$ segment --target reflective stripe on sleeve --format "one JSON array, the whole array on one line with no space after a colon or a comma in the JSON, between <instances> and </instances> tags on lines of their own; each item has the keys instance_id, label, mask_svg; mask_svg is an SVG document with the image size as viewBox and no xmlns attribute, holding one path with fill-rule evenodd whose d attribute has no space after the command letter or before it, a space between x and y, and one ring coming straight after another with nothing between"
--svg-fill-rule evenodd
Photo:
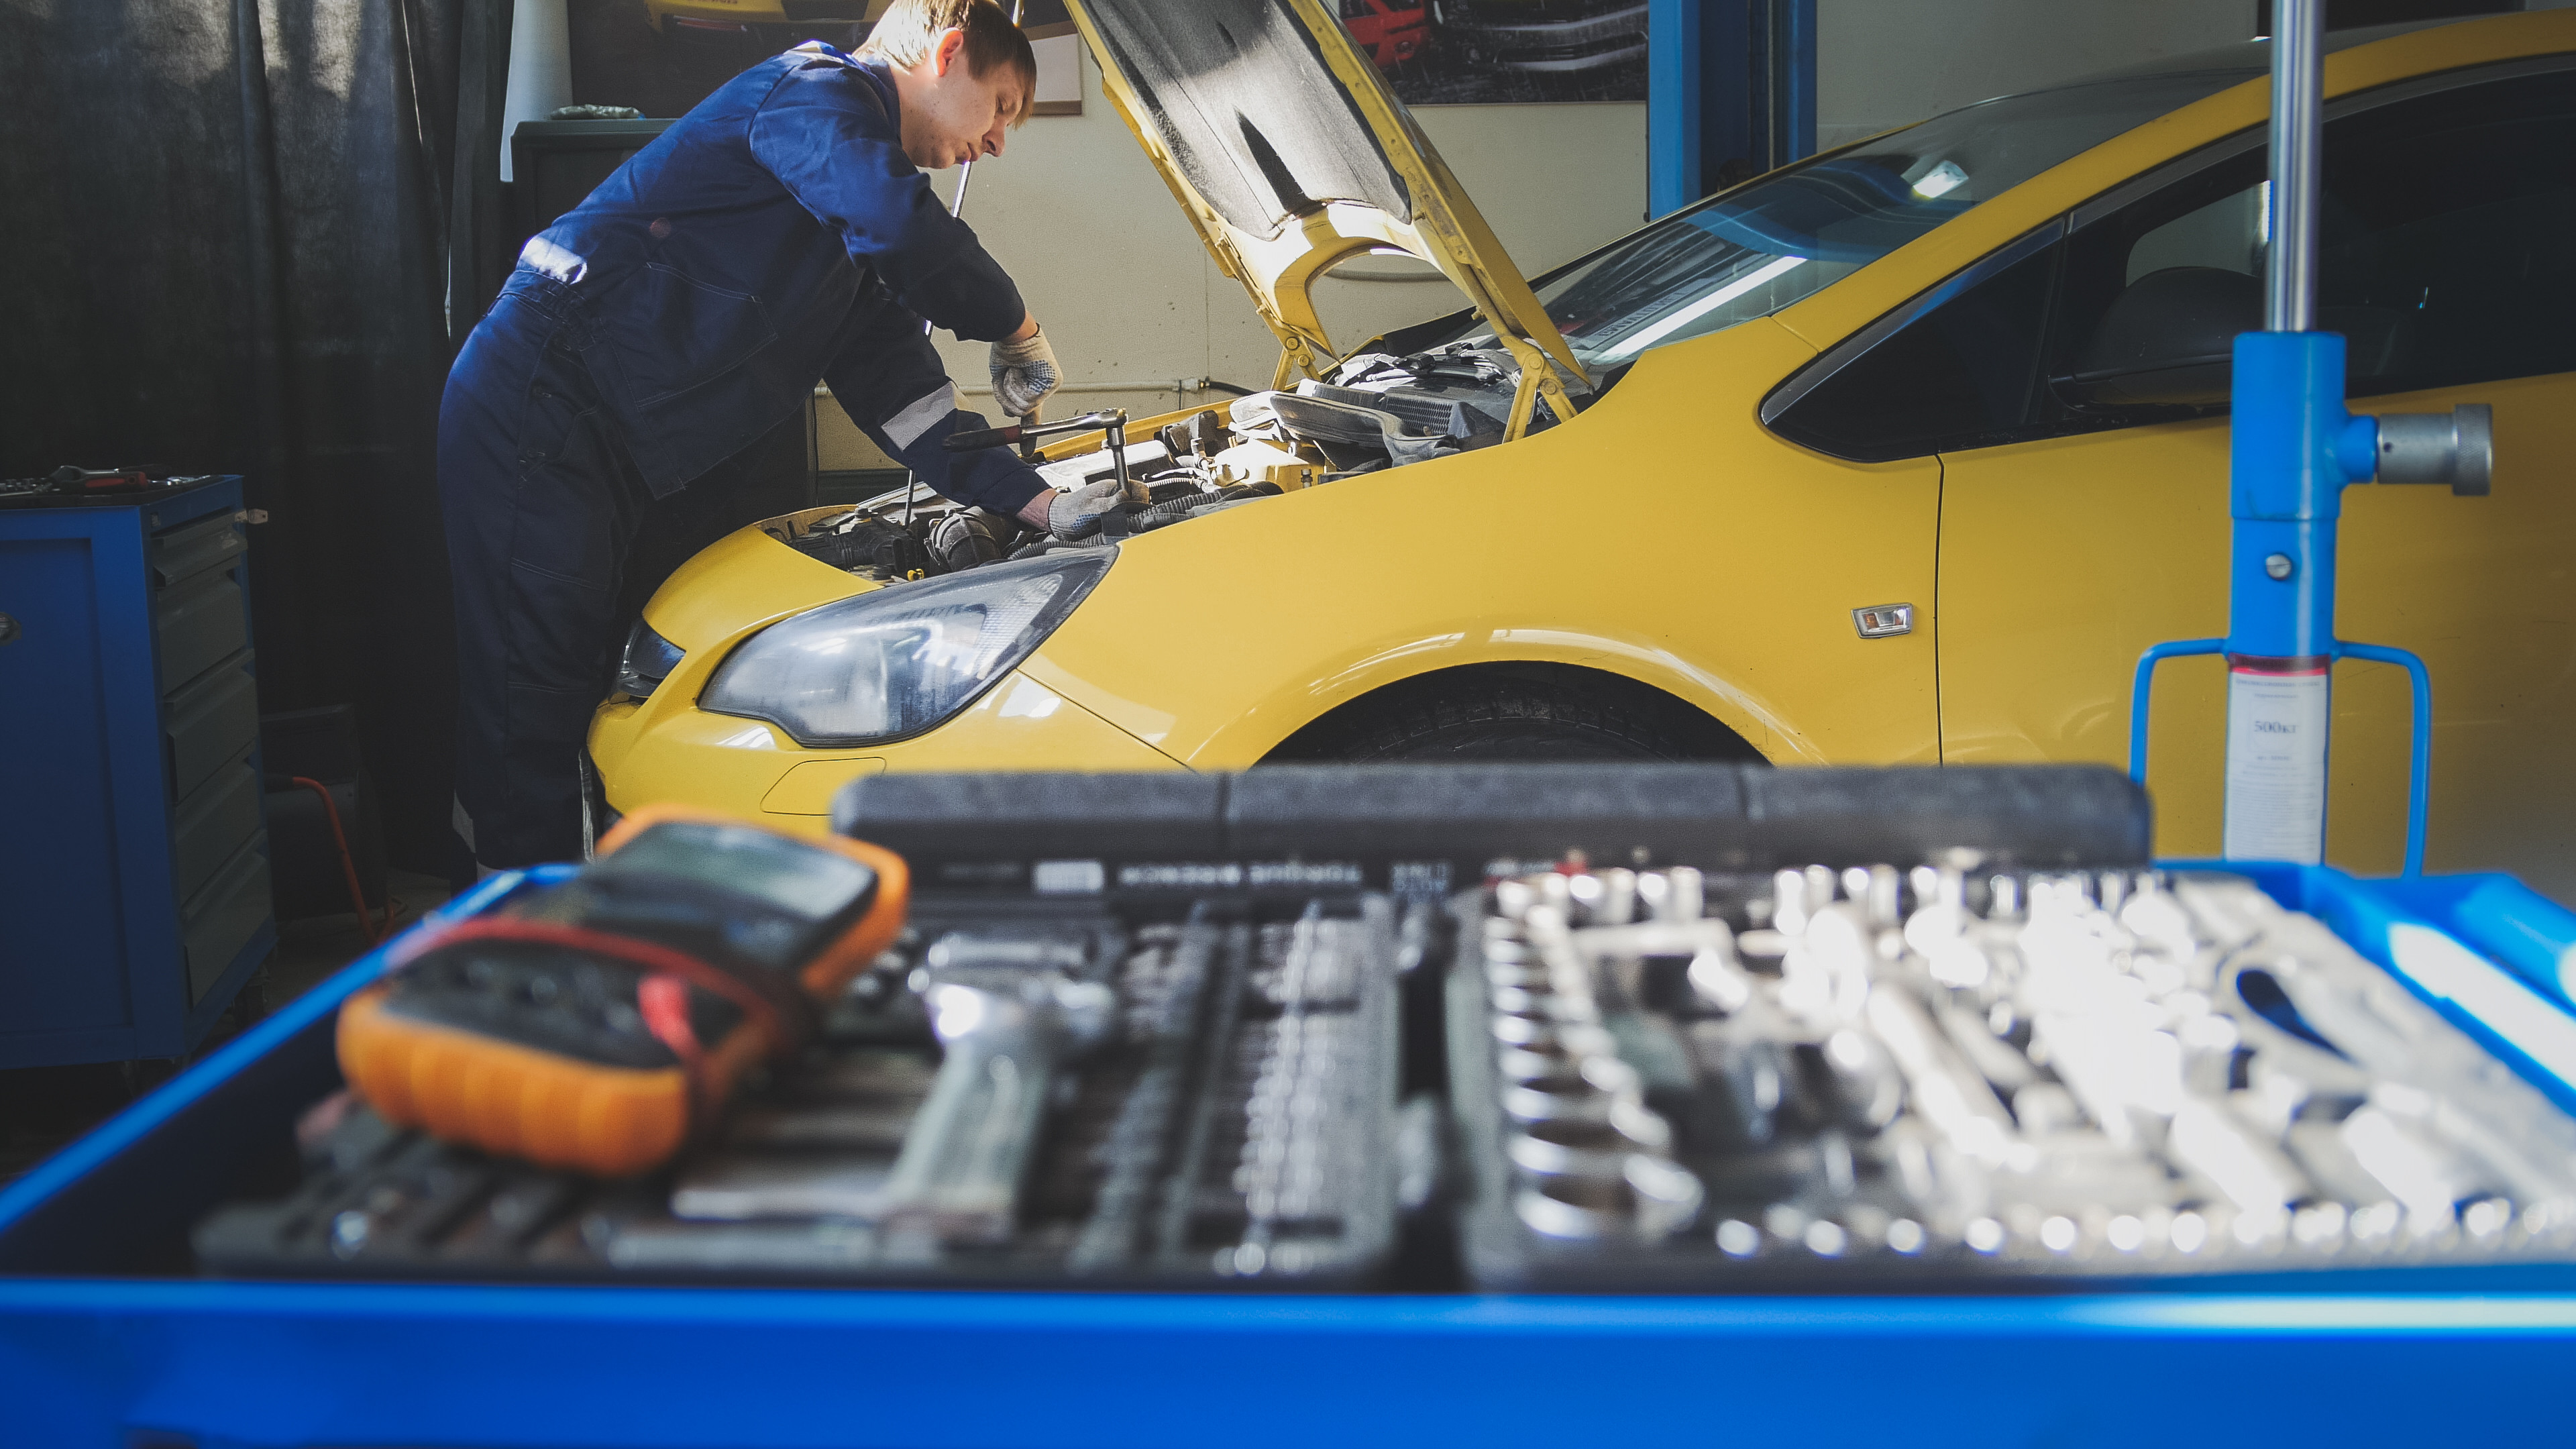
<instances>
[{"instance_id":1,"label":"reflective stripe on sleeve","mask_svg":"<svg viewBox=\"0 0 2576 1449\"><path fill-rule=\"evenodd\" d=\"M883 423L882 427L888 438L899 448L908 448L931 428L958 408L957 394L952 382L944 381L935 389L909 405Z\"/></svg>"}]
</instances>

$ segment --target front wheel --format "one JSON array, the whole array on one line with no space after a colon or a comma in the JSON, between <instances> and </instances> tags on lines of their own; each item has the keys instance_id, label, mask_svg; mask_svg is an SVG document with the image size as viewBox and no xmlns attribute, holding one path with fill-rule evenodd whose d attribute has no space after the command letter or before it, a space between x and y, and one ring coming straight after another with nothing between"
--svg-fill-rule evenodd
<instances>
[{"instance_id":1,"label":"front wheel","mask_svg":"<svg viewBox=\"0 0 2576 1449\"><path fill-rule=\"evenodd\" d=\"M1589 671L1570 671L1570 680L1475 669L1399 685L1337 710L1282 744L1270 761L1370 763L1652 762L1760 758L1744 742L1700 712L1625 678Z\"/></svg>"}]
</instances>

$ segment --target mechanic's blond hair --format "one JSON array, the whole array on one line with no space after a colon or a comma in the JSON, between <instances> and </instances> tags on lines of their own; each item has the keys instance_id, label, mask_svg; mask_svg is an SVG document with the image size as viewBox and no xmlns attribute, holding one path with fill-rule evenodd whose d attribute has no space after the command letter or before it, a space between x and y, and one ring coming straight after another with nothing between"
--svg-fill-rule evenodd
<instances>
[{"instance_id":1,"label":"mechanic's blond hair","mask_svg":"<svg viewBox=\"0 0 2576 1449\"><path fill-rule=\"evenodd\" d=\"M895 0L876 21L856 53L861 59L881 59L900 68L916 65L929 55L936 37L950 28L963 32L964 54L970 73L980 80L997 66L1009 65L1022 81L1021 103L1012 125L1023 123L1031 112L1036 84L1036 63L1029 39L994 0Z\"/></svg>"}]
</instances>

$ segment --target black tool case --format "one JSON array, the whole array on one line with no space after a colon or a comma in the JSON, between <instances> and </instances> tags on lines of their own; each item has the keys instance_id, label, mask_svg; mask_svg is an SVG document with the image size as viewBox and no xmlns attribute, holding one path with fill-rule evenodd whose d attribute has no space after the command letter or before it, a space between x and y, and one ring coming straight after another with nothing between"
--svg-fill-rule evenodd
<instances>
[{"instance_id":1,"label":"black tool case","mask_svg":"<svg viewBox=\"0 0 2576 1449\"><path fill-rule=\"evenodd\" d=\"M903 940L829 1013L814 1047L736 1100L710 1139L665 1171L618 1183L536 1168L391 1128L361 1106L312 1141L301 1186L283 1200L229 1205L193 1234L199 1263L219 1273L260 1276L1183 1287L1223 1282L1342 1287L1371 1281L1393 1249L1397 948L1406 923L1384 895L1290 891L1124 898L921 900ZM1118 1031L1057 1076L1010 1230L964 1243L871 1220L940 1063L919 998L904 986L932 943L970 931L1063 945L1082 976L1115 992ZM1292 1104L1313 1118L1274 1145ZM1411 929L1429 930L1433 913L1417 907Z\"/></svg>"}]
</instances>

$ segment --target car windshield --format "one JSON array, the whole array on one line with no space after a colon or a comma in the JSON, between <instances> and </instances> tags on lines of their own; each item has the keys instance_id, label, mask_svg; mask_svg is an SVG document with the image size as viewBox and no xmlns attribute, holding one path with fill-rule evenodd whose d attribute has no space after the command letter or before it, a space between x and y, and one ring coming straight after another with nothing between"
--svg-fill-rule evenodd
<instances>
[{"instance_id":1,"label":"car windshield","mask_svg":"<svg viewBox=\"0 0 2576 1449\"><path fill-rule=\"evenodd\" d=\"M2231 67L2109 79L1979 103L1883 136L1697 204L1535 280L1534 292L1587 368L1616 368L1651 348L1698 337L1780 310L2060 162L2162 114L2263 72ZM1460 337L1477 325L1468 313L1448 332ZM1404 339L1417 348L1449 339L1417 335Z\"/></svg>"}]
</instances>

